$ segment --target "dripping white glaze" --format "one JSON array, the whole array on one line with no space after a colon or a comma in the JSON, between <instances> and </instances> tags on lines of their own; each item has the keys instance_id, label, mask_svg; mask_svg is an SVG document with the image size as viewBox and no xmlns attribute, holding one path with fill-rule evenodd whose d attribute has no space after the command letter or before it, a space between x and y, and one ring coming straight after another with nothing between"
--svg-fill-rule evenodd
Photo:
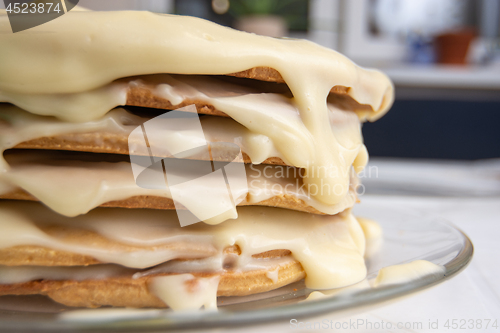
<instances>
[{"instance_id":1,"label":"dripping white glaze","mask_svg":"<svg viewBox=\"0 0 500 333\"><path fill-rule=\"evenodd\" d=\"M284 265L288 264L294 260L289 256L270 259L266 258L251 258L243 265L238 264L232 267L224 268L223 261L225 255L218 254L214 256L200 259L178 260L169 261L152 268L141 270L129 268L114 264L101 264L85 266L53 266L49 267L41 266L4 266L0 265L0 284L9 284L22 283L37 280L73 280L77 281L92 280L98 280L124 276L130 276L134 279L152 275L188 273L204 273L223 274L228 271L233 272L245 272L258 270L262 270L276 272Z\"/></svg>"},{"instance_id":2,"label":"dripping white glaze","mask_svg":"<svg viewBox=\"0 0 500 333\"><path fill-rule=\"evenodd\" d=\"M148 285L149 290L159 298L167 305L175 311L197 310L203 307L207 310L213 310L217 309L217 290L220 279L219 275L205 278L195 277L191 274L177 274L175 275L161 276L152 278Z\"/></svg>"},{"instance_id":3,"label":"dripping white glaze","mask_svg":"<svg viewBox=\"0 0 500 333\"><path fill-rule=\"evenodd\" d=\"M138 186L134 178L130 162L94 162L53 152L28 152L20 151L6 156L11 166L8 171L0 173L0 184L5 183L3 193L7 193L13 189L19 188L28 192L55 211L66 216L75 216L86 213L92 209L106 202L125 199L135 196L145 195L172 198L169 188L146 189ZM300 178L300 170L281 166L259 165L246 165L246 179L235 182L232 191L238 199L236 204L254 204L276 196L289 195L304 201L308 205L328 214L335 214L353 206L356 200L357 177L351 172L350 190L338 204L326 205L307 193ZM186 189L186 195L178 196L177 201L202 220L204 215L212 217L204 222L212 224L220 223L228 219L221 207L230 204L219 199L224 196L209 195L202 202L192 195L193 187ZM215 194L217 190L228 191L215 186L208 182L199 183L197 191L209 191ZM184 170L176 170L181 175Z\"/></svg>"},{"instance_id":4,"label":"dripping white glaze","mask_svg":"<svg viewBox=\"0 0 500 333\"><path fill-rule=\"evenodd\" d=\"M127 135L146 119L132 115L121 109L117 109L110 112L100 120L86 123L69 123L52 118L36 116L23 111L13 106L0 105L0 115L8 124L0 136L0 147L6 149L33 138L71 133L91 132L102 133L117 133L123 136ZM84 213L98 204L104 203L92 194L99 193L103 199L116 200L126 198L123 186L114 189L112 184L98 190L77 191L87 194L85 198L79 195L77 200L71 204L64 202L58 204L58 209L55 202L49 203L46 196L32 188L36 187L51 192L53 200L58 199L76 198L76 196L56 195L55 190L62 188L55 183L71 184L71 181L63 180L60 173L55 170L51 178L47 172L46 183L42 183L37 175L41 170L37 165L37 173L27 169L29 179L23 179L23 173L18 170L12 170L0 177L0 193L5 193L13 189L14 183L26 189L53 208L60 212L71 216ZM215 117L204 117L201 122L207 141L232 142L237 144L257 163L270 157L276 156L285 159L277 150L272 140L263 135L252 132L230 119ZM357 154L357 159L362 159L361 165L353 164L358 170L364 166L367 157L358 157L366 153L361 142L361 136L357 119L352 113L338 110L331 107L331 125L347 149L352 155ZM326 213L333 214L353 204L355 199L352 193L346 193L342 200L335 205L324 204L309 195L307 190L301 183L302 197L307 197L307 201L313 202L318 210ZM177 132L175 136L176 140L171 141L168 147L176 147L194 139L187 133L182 135ZM96 171L92 172L87 172L85 179L89 179L90 173L94 176L94 182L85 182L79 185L88 187L92 184L96 188L95 181L105 178L104 174L99 175ZM142 146L129 141L132 153L143 155L147 153ZM85 178L73 176L81 170L67 168L65 177L73 181ZM265 185L263 179L252 179L253 188L258 188ZM126 167L111 177L116 181L119 175L123 176L127 174ZM256 202L267 199L254 195L250 197L250 202ZM159 146L154 149L167 157L170 153ZM129 187L135 188L137 195L144 194L138 187L130 182ZM163 131L157 135L168 137L168 133ZM270 180L268 185L269 189L276 181ZM215 208L214 203L207 202L207 206ZM4 161L4 169L8 169L8 165ZM166 195L157 191L161 197ZM225 219L221 214L219 221ZM279 188L283 188L288 184L283 184ZM109 194L114 191L115 195Z\"/></svg>"},{"instance_id":5,"label":"dripping white glaze","mask_svg":"<svg viewBox=\"0 0 500 333\"><path fill-rule=\"evenodd\" d=\"M116 263L133 268L141 268L150 267L175 258L190 258L189 247L205 248L209 256L221 251L228 246L238 245L241 250L241 260L248 260L252 255L276 249L287 249L291 251L294 258L300 262L306 273L306 283L308 287L321 289L334 288L351 284L364 278L367 273L363 258L365 247L365 240L363 232L357 221L351 214L345 213L334 216L323 216L298 212L282 209L258 207L238 207L238 218L218 225L212 226L200 223L181 228L174 211L132 210L105 208L98 208L85 215L74 218L68 218L59 215L36 203L22 202L0 202L0 247L5 248L21 245L38 245L69 252L91 255L104 263ZM44 233L39 227L47 224L90 229L115 242L144 247L144 250L128 252L114 251L113 246L100 248L84 244L66 243L62 240ZM182 252L173 247L166 251L159 249L155 250L154 245L165 244L181 244L187 242Z\"/></svg>"},{"instance_id":6,"label":"dripping white glaze","mask_svg":"<svg viewBox=\"0 0 500 333\"><path fill-rule=\"evenodd\" d=\"M434 275L437 276L444 276L445 272L445 268L443 266L435 264L426 260L416 260L411 262L403 264L388 266L380 269L378 275L371 285L374 287L382 287L392 285L408 283L421 278Z\"/></svg>"},{"instance_id":7,"label":"dripping white glaze","mask_svg":"<svg viewBox=\"0 0 500 333\"><path fill-rule=\"evenodd\" d=\"M117 79L129 76L160 73L183 74L228 74L260 66L274 68L280 73L293 94L292 101L300 116L300 124L290 129L281 121L279 113L269 115L259 109L255 109L250 95L215 99L213 105L219 109L229 102L237 108L229 115L244 126L274 139L274 143L292 165L306 168L304 181L308 189L339 186L344 190L338 193L318 191L317 200L327 204L339 203L348 191L349 178L345 176L357 154L344 154L343 149L330 127L326 99L333 86L349 87L348 93L359 103L371 105L377 118L386 112L393 100L393 87L387 77L378 71L362 69L340 54L307 41L299 40L275 39L236 31L196 18L154 14L145 12L71 12L58 19L16 34L0 34L0 55L3 60L0 66L0 73L5 80L0 81L1 95L18 94L72 94L100 89ZM68 120L82 121L86 112L63 113ZM7 16L0 14L0 32L10 29ZM267 103L273 105L282 97L269 95ZM34 52L40 61L34 62L24 58ZM206 35L215 36L207 40Z\"/></svg>"}]
</instances>

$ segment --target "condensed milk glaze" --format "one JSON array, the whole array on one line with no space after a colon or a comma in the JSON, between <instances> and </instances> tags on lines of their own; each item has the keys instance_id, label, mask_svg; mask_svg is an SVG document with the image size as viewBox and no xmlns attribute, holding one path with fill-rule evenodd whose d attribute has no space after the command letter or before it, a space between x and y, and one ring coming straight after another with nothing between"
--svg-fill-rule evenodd
<instances>
[{"instance_id":1,"label":"condensed milk glaze","mask_svg":"<svg viewBox=\"0 0 500 333\"><path fill-rule=\"evenodd\" d=\"M266 278L273 282L279 280L279 267L293 260L299 261L306 274L305 282L308 288L325 289L344 287L363 280L367 274L364 259L366 243L364 231L372 235L376 228L365 223L361 225L349 212L355 201L356 176L366 164L368 157L361 135L360 121L377 119L387 112L394 99L392 82L379 71L363 69L338 53L304 40L278 39L240 32L196 18L140 12L72 12L39 26L12 35L6 11L0 11L0 101L17 105L0 104L0 194L20 189L30 193L53 210L32 202L0 202L0 249L7 249L19 246L36 246L88 256L102 263L85 267L0 267L0 283L18 283L35 279L83 279L130 275L134 278L151 278L148 289L171 307L178 310L216 307L217 286L229 255L234 262L233 270L266 270ZM147 120L116 107L127 103L128 93L136 88L147 88L156 97L168 100L174 107L196 99L231 117L206 117L201 120L206 141L236 143L250 158L253 164L246 166L249 189L240 191L237 200L255 203L283 193L264 192L262 182L266 180L289 190L293 196L326 215L317 215L266 207L239 207L230 221L223 215L197 224L181 228L175 211L131 209L94 208L105 202L141 195L170 197L169 191L138 188L131 174L132 164L127 162L85 161L48 154L3 153L23 142L41 138L79 134L112 134L123 138ZM237 80L222 79L217 75L231 75L254 68L272 68L280 74L289 92L258 90ZM277 167L256 164L275 156L304 173L299 177L265 177L267 171ZM57 230L81 230L107 240L109 246L67 241ZM333 87L340 87L361 106L346 110L331 101ZM187 200L181 203L197 216L220 205L215 195L202 203ZM251 256L273 250L289 250L292 254L265 262ZM179 130L173 150L194 139ZM236 245L242 253L227 255L223 250ZM141 147L131 142L131 153L142 155ZM197 279L193 274L208 271L216 274ZM173 272L177 275L162 276L150 275ZM302 184L306 193L298 191Z\"/></svg>"},{"instance_id":2,"label":"condensed milk glaze","mask_svg":"<svg viewBox=\"0 0 500 333\"><path fill-rule=\"evenodd\" d=\"M75 216L86 213L102 204L112 201L125 199L136 196L153 196L173 199L169 189L153 189L143 188L137 185L132 174L130 162L95 161L89 160L89 155L70 155L53 152L17 151L6 156L12 168L0 175L0 184L4 183L3 190L5 194L17 189L23 189L55 211L66 216ZM357 180L355 174L351 171L351 191L336 205L325 205L308 194L300 178L300 170L281 166L261 165L250 165L246 164L246 179L235 182L232 191L237 199L236 205L255 204L277 196L290 195L323 213L333 215L353 206L357 199L356 192ZM221 202L222 195L215 195L221 191L227 190L214 187L209 181L198 185L196 191L209 191L214 194L201 201L190 195L194 189L190 186L185 194L176 200L197 217L210 216L205 222L211 224L223 223L227 218L225 213L220 213L225 202ZM176 170L176 175L183 175L182 170Z\"/></svg>"},{"instance_id":3,"label":"condensed milk glaze","mask_svg":"<svg viewBox=\"0 0 500 333\"><path fill-rule=\"evenodd\" d=\"M326 289L344 286L360 281L366 276L366 269L363 257L365 249L365 237L362 229L356 219L349 213L344 213L333 216L322 216L275 208L255 207L238 207L238 218L218 225L212 226L201 223L180 228L175 211L137 210L130 210L106 208L98 208L85 215L74 218L67 218L51 211L39 204L27 202L0 202L0 248L7 248L24 245L36 245L69 252L89 255L104 263L116 263L127 267L140 269L150 267L178 258L203 257L203 250L206 258L219 254L228 246L237 245L241 250L238 260L244 261L239 267L244 267L252 255L278 249L290 250L293 258L300 262L306 273L306 285L311 288ZM65 228L79 228L92 231L115 242L140 247L134 251L118 251L112 247L97 247L87 244L69 242L43 231L44 226L61 226ZM179 244L184 244L184 251L178 251ZM189 251L190 248L198 248L198 253ZM162 249L170 244L172 249Z\"/></svg>"},{"instance_id":4,"label":"condensed milk glaze","mask_svg":"<svg viewBox=\"0 0 500 333\"><path fill-rule=\"evenodd\" d=\"M229 74L257 67L269 67L278 70L294 96L290 101L296 108L298 117L284 120L283 114L267 109L255 109L252 104L253 96L246 95L213 99L214 106L221 109L249 130L272 138L278 149L292 165L306 169L304 180L307 188L314 187L319 189L342 187L343 191L315 191L317 199L326 204L336 204L348 193L349 183L348 171L358 152L345 154L344 149L330 128L329 113L326 100L333 86L349 87L348 94L361 104L370 105L375 112L367 116L374 119L385 113L393 102L393 88L389 78L377 71L362 69L340 54L307 41L264 37L237 31L196 18L127 11L121 12L72 12L38 27L14 34L8 33L0 34L0 76L0 93L4 100L17 102L27 108L31 102L23 102L23 95L74 94L98 91L83 98L76 97L80 103L76 112L59 112L56 107L43 111L44 115L62 116L69 121L86 121L99 119L107 110L95 113L87 111L99 104L92 96L107 96L106 109L110 106L108 93L114 89L105 87L118 79L130 76L162 73L177 74ZM275 106L280 105L282 97L271 95L264 98L267 105ZM10 30L7 15L0 15L0 32ZM24 58L31 53L37 53L36 63ZM112 99L123 103L123 90L116 89L121 98ZM227 102L236 108L225 109Z\"/></svg>"}]
</instances>

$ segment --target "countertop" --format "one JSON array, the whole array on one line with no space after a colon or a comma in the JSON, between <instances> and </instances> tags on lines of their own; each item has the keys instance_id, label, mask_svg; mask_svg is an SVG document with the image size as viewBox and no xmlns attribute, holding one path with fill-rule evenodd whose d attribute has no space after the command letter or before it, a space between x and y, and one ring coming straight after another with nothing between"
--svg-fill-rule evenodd
<instances>
[{"instance_id":1,"label":"countertop","mask_svg":"<svg viewBox=\"0 0 500 333\"><path fill-rule=\"evenodd\" d=\"M418 65L402 64L381 68L393 81L396 85L417 87L436 88L455 88L478 89L500 89L500 65L482 65L484 66L474 65L461 66L453 65Z\"/></svg>"}]
</instances>

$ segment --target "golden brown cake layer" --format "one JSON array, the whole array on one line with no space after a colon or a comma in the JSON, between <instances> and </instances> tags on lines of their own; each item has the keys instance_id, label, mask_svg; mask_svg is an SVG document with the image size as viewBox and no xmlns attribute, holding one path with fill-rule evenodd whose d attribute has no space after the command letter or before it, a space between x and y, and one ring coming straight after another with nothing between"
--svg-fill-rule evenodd
<instances>
[{"instance_id":1,"label":"golden brown cake layer","mask_svg":"<svg viewBox=\"0 0 500 333\"><path fill-rule=\"evenodd\" d=\"M93 132L91 133L77 133L48 137L44 137L23 142L15 146L16 149L34 149L57 150L76 151L98 153L105 153L129 155L128 135L117 133ZM270 157L263 161L262 164L281 165L287 165L280 157ZM248 164L252 162L249 156L244 152L242 152L243 162ZM212 155L216 161L218 154L212 150ZM157 156L160 157L172 157L170 156Z\"/></svg>"},{"instance_id":2,"label":"golden brown cake layer","mask_svg":"<svg viewBox=\"0 0 500 333\"><path fill-rule=\"evenodd\" d=\"M255 67L250 69L236 73L228 74L226 75L242 78L247 78L252 79L269 82L285 83L285 81L279 72L273 68L269 67ZM340 94L347 94L349 90L349 87L339 86L334 86L330 91L331 93Z\"/></svg>"},{"instance_id":3,"label":"golden brown cake layer","mask_svg":"<svg viewBox=\"0 0 500 333\"><path fill-rule=\"evenodd\" d=\"M214 207L207 204L212 199L200 193L200 201L178 200L175 205L170 194L138 186L136 182L126 155L63 152L42 150L30 150L15 149L7 151L5 156L11 168L2 179L6 185L0 192L0 199L40 201L61 214L68 216L77 216L97 207L144 208L152 209L173 210L177 207L187 209L194 213L201 204L208 209ZM307 195L306 188L303 182L303 170L298 168L266 165L257 166L245 165L246 175L241 176L240 184L233 188L238 194L237 206L259 206L276 207L321 215L325 214L334 215L352 207L357 201L356 189L359 184L354 172L350 172L349 188L341 202L335 205L324 205ZM36 184L28 179L40 179ZM59 195L54 198L55 191L59 191Z\"/></svg>"},{"instance_id":4,"label":"golden brown cake layer","mask_svg":"<svg viewBox=\"0 0 500 333\"><path fill-rule=\"evenodd\" d=\"M85 266L89 265L100 264L101 262L90 256L53 249L41 246L23 245L0 249L0 265L9 266L22 266L26 265L43 266ZM91 241L105 248L113 248L119 250L132 251L140 248L117 243L105 238L95 233L84 231L80 233L77 231L70 235L70 241L82 242ZM260 259L268 259L285 257L292 253L288 250L280 249L282 250L274 250L252 255L253 258ZM194 249L193 256L203 258L214 254L214 251L208 251L205 249L198 249L186 244L173 244L170 248L174 249L185 250L181 247L189 247ZM237 245L226 247L222 253L240 255L241 251ZM44 231L50 234L49 230L45 229ZM157 247L157 249L162 249L166 247ZM175 259L179 261L184 259Z\"/></svg>"},{"instance_id":5,"label":"golden brown cake layer","mask_svg":"<svg viewBox=\"0 0 500 333\"><path fill-rule=\"evenodd\" d=\"M107 250L111 250L118 253L123 252L127 253L139 251L157 251L166 250L177 251L183 253L190 253L190 258L204 258L217 254L216 248L201 245L191 242L187 243L183 242L178 242L170 243L148 247L136 246L118 242L105 237L93 231L81 228L74 227L70 228L54 225L38 226L43 232L53 237L66 243L88 246L89 244L93 247ZM0 249L0 265L13 266L29 265L44 266L63 266L86 265L98 264L100 262L91 256L73 253L49 248L41 246L27 245L19 245ZM228 249L229 252L237 250Z\"/></svg>"},{"instance_id":6,"label":"golden brown cake layer","mask_svg":"<svg viewBox=\"0 0 500 333\"><path fill-rule=\"evenodd\" d=\"M144 86L135 86L129 87L127 94L127 100L126 105L137 106L161 109L176 109L195 104L199 113L203 114L228 117L228 115L203 101L193 100L186 100L179 104L173 104L168 100L156 95L152 92L156 87L156 82L153 80L148 82L148 76L142 76ZM269 67L255 67L241 72L228 74L228 76L247 79L252 79L261 81L285 84L284 80L278 71ZM331 94L330 99L332 103L336 100L343 101L343 105L349 107L346 109L356 110L367 109L371 110L371 106L360 104L347 94L350 88L342 86L334 86L330 91Z\"/></svg>"},{"instance_id":7,"label":"golden brown cake layer","mask_svg":"<svg viewBox=\"0 0 500 333\"><path fill-rule=\"evenodd\" d=\"M135 196L127 199L112 201L100 205L100 207L140 208L155 209L161 209L172 210L176 208L172 199L163 197L151 196ZM293 195L283 194L284 195L275 196L269 199L261 201L257 203L251 203L245 200L238 204L237 206L264 206L284 208L299 211L322 215L326 215L325 214L308 205L302 200L295 197ZM0 199L39 201L38 199L21 189L17 189L8 193L0 195Z\"/></svg>"},{"instance_id":8,"label":"golden brown cake layer","mask_svg":"<svg viewBox=\"0 0 500 333\"><path fill-rule=\"evenodd\" d=\"M108 305L119 307L166 307L165 303L150 292L148 288L148 283L152 278L168 274L149 275L134 279L130 276L110 278L102 280L85 280L81 281L67 280L62 281L42 280L6 285L0 285L0 295L23 295L36 294L47 295L55 301L69 306L82 307L96 307ZM292 261L279 266L278 277L276 281L271 280L266 274L271 270L260 270L241 272L226 272L221 274L217 296L241 296L264 292L278 288L300 280L305 277L305 273L298 261ZM196 277L206 277L216 275L212 273L192 273Z\"/></svg>"},{"instance_id":9,"label":"golden brown cake layer","mask_svg":"<svg viewBox=\"0 0 500 333\"><path fill-rule=\"evenodd\" d=\"M187 99L180 103L175 105L166 99L156 95L152 92L156 87L146 81L143 86L138 86L128 87L126 105L168 110L177 109L194 104L196 107L199 114L203 114L216 116L229 117L227 114L222 111L218 110L213 106L204 101ZM336 86L331 89L331 93L328 99L329 102L336 105L344 110L367 111L371 111L373 110L371 106L359 103L347 94L349 88L341 86ZM281 82L279 81L266 80L270 82ZM245 77L243 76L234 75L238 77Z\"/></svg>"}]
</instances>

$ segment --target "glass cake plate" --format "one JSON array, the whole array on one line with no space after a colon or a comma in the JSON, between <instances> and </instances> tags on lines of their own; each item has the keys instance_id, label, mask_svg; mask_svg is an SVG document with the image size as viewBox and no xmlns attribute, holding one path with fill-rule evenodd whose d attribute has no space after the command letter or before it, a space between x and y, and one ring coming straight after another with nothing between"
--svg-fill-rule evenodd
<instances>
[{"instance_id":1,"label":"glass cake plate","mask_svg":"<svg viewBox=\"0 0 500 333\"><path fill-rule=\"evenodd\" d=\"M355 286L333 290L316 292L305 287L302 281L270 292L244 297L219 297L219 311L174 312L163 309L78 309L62 306L42 296L0 296L0 330L19 331L79 331L84 330L141 332L189 329L204 329L222 327L239 327L275 321L289 322L290 318L305 318L328 313L334 316L342 316L348 313L363 311L373 306L395 300L438 284L456 275L466 267L473 255L473 245L465 234L446 221L415 211L404 210L390 205L371 204L367 201L355 208L356 215L376 220L382 226L383 232L382 240L376 244L370 244L373 253L367 258L368 276L365 286L376 277L380 268L388 266L406 263L421 259L444 266L444 274L431 274L414 279L407 283L378 287L359 288Z\"/></svg>"}]
</instances>

